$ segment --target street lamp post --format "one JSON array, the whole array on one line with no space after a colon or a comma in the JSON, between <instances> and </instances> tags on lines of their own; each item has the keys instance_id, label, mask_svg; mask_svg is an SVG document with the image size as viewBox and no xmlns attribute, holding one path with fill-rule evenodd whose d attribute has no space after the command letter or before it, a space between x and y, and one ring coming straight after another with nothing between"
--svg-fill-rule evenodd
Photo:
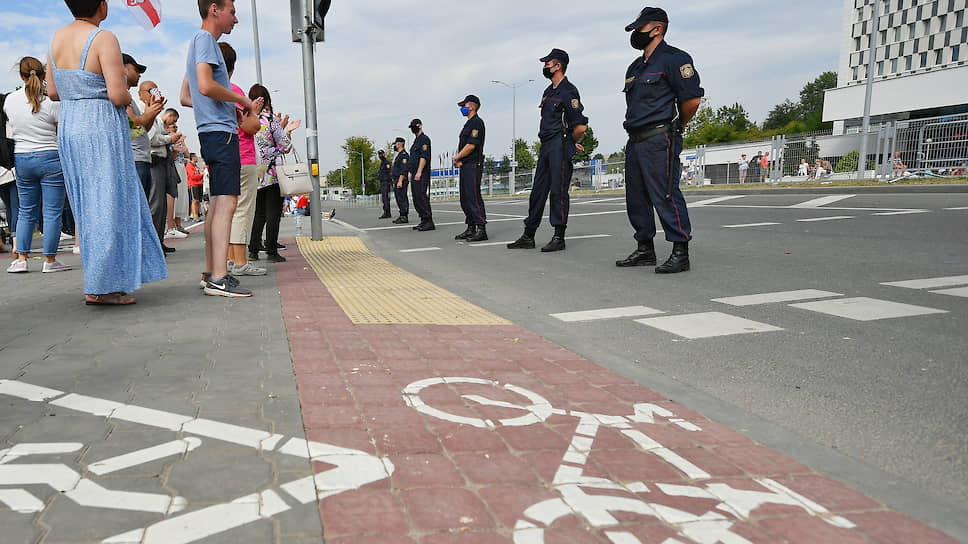
<instances>
[{"instance_id":1,"label":"street lamp post","mask_svg":"<svg viewBox=\"0 0 968 544\"><path fill-rule=\"evenodd\" d=\"M260 46L256 0L251 0L253 32L253 40L255 55L256 75L257 83L263 84L262 70Z\"/></svg>"},{"instance_id":2,"label":"street lamp post","mask_svg":"<svg viewBox=\"0 0 968 544\"><path fill-rule=\"evenodd\" d=\"M361 175L362 193L365 198L365 164L364 153L357 151L353 152L361 156Z\"/></svg>"},{"instance_id":3,"label":"street lamp post","mask_svg":"<svg viewBox=\"0 0 968 544\"><path fill-rule=\"evenodd\" d=\"M516 164L517 164L516 157L516 89L525 85L529 84L535 80L529 78L526 82L511 84L498 80L492 80L493 83L502 85L512 89L512 134L511 157L511 179L509 183L509 194L513 194L515 186Z\"/></svg>"}]
</instances>

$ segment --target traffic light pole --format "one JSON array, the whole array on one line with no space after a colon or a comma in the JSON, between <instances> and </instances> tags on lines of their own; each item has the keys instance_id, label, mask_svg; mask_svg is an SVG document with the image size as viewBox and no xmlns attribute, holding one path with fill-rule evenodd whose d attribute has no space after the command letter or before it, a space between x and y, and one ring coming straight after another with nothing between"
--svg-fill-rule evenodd
<instances>
[{"instance_id":1,"label":"traffic light pole","mask_svg":"<svg viewBox=\"0 0 968 544\"><path fill-rule=\"evenodd\" d=\"M312 0L299 0L301 13L305 14L303 28L301 36L304 84L307 145L307 158L310 169L312 190L310 201L311 229L312 240L317 241L322 240L322 226L319 173L318 131L315 81L314 34L318 30L311 24L310 9Z\"/></svg>"}]
</instances>

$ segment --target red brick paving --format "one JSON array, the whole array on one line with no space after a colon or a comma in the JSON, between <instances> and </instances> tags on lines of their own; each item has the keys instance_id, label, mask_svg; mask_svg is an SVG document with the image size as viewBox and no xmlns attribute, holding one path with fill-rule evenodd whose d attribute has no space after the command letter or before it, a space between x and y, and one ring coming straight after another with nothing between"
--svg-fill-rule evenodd
<instances>
[{"instance_id":1,"label":"red brick paving","mask_svg":"<svg viewBox=\"0 0 968 544\"><path fill-rule=\"evenodd\" d=\"M711 479L694 481L654 453L642 451L618 429L600 426L581 475L625 483L642 482L647 489L634 492L583 487L586 495L643 501L677 510L683 515L724 514L716 497L681 496L676 489L702 490L707 484L724 484L736 490L769 492L754 479L767 477L856 525L851 529L839 528L797 506L767 503L753 509L749 519L733 519L729 532L753 543L807 543L951 544L957 541L864 495L656 393L517 326L352 325L299 253L290 251L289 262L276 265L307 439L386 457L396 468L390 478L322 499L320 509L326 542L341 544L487 544L513 541L513 527L533 505L562 498L552 483L579 423L576 417L558 414L531 426L482 428L438 419L414 410L403 401L403 388L420 379L464 376L518 385L541 395L558 410L631 416L634 403L652 403L703 429L691 433L657 416L654 423L633 422L628 425L707 472ZM652 516L611 511L620 525L595 529L578 515L563 515L544 529L544 543L608 543L607 531L632 534L640 543L691 542L677 527ZM521 416L525 412L504 407L483 406L464 397L475 394L520 405L525 401L514 393L487 386L449 383L427 387L419 396L424 403L459 416L496 420ZM316 462L317 472L330 467Z\"/></svg>"}]
</instances>

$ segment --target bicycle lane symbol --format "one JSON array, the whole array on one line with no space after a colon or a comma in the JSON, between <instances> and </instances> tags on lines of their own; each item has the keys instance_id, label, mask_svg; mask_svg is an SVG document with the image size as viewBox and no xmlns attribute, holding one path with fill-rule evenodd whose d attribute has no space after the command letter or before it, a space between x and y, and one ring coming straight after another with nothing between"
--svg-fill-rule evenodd
<instances>
[{"instance_id":1,"label":"bicycle lane symbol","mask_svg":"<svg viewBox=\"0 0 968 544\"><path fill-rule=\"evenodd\" d=\"M388 478L395 470L391 461L362 451L270 433L259 430L50 389L12 380L0 380L0 394L105 418L130 422L189 436L87 465L86 472L98 476L158 459L185 454L202 446L204 438L253 448L265 453L273 452L297 457L334 467L329 469L222 503L174 515L190 506L185 498L160 494L127 492L108 489L63 464L20 463L19 458L74 453L85 447L79 443L23 443L0 451L0 501L16 512L31 513L42 511L46 505L21 486L48 485L78 504L88 507L160 513L166 516L162 521L103 539L103 544L186 544L263 519L267 519L293 508L286 496L302 506Z\"/></svg>"},{"instance_id":2,"label":"bicycle lane symbol","mask_svg":"<svg viewBox=\"0 0 968 544\"><path fill-rule=\"evenodd\" d=\"M615 544L635 544L641 541L632 533L618 529L619 521L612 514L620 512L654 517L676 528L679 537L698 544L751 544L748 540L730 531L735 521L748 520L754 510L765 504L777 504L798 507L836 527L852 529L855 525L843 517L832 515L826 508L773 480L766 478L754 479L765 491L737 489L723 483L708 483L703 486L656 483L655 487L669 496L719 501L713 510L697 515L665 505L636 498L589 494L586 490L603 490L624 491L635 495L651 493L649 486L641 481L619 483L605 478L586 476L584 470L599 429L603 426L616 429L640 449L665 461L695 482L712 479L707 472L635 428L632 424L654 424L659 417L688 432L703 432L700 427L681 418L663 407L648 403L634 403L634 412L626 416L590 413L556 408L540 395L522 387L479 378L459 377L444 377L414 381L403 390L403 397L408 405L423 414L451 422L490 429L500 426L526 426L543 422L553 415L570 416L579 420L576 430L553 479L552 486L561 497L539 502L526 509L513 530L514 544L540 544L545 542L545 531L558 519L571 515L579 515L590 525L603 530L606 537ZM492 386L495 391L510 392L527 400L521 404L494 399L469 393L460 397L479 405L523 411L523 415L495 420L453 414L427 404L419 397L422 391L435 385L459 385ZM684 544L681 540L669 538L662 544Z\"/></svg>"}]
</instances>

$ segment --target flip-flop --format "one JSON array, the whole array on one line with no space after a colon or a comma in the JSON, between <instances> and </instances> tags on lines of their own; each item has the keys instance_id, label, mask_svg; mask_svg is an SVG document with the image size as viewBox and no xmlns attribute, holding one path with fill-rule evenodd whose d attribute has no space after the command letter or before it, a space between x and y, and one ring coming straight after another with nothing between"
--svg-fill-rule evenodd
<instances>
[{"instance_id":1,"label":"flip-flop","mask_svg":"<svg viewBox=\"0 0 968 544\"><path fill-rule=\"evenodd\" d=\"M135 304L137 300L133 297L129 297L126 293L118 292L100 295L85 295L85 305L109 305L114 306Z\"/></svg>"}]
</instances>

